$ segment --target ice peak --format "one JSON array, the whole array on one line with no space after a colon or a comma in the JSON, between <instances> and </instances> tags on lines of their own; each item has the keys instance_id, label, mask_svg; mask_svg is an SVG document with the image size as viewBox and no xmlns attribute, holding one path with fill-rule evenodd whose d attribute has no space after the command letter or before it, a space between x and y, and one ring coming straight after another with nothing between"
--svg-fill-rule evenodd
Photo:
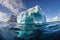
<instances>
[{"instance_id":1,"label":"ice peak","mask_svg":"<svg viewBox=\"0 0 60 40\"><path fill-rule=\"evenodd\" d=\"M38 5L36 5L35 8L40 8L40 6Z\"/></svg>"},{"instance_id":2,"label":"ice peak","mask_svg":"<svg viewBox=\"0 0 60 40\"><path fill-rule=\"evenodd\" d=\"M41 10L40 6L38 5L34 6L36 7L30 8L26 11L30 13L32 13L30 12L36 13L40 10Z\"/></svg>"},{"instance_id":3,"label":"ice peak","mask_svg":"<svg viewBox=\"0 0 60 40\"><path fill-rule=\"evenodd\" d=\"M18 17L18 23L28 23L26 24L33 23L45 23L46 21L45 16L44 16L42 11L39 5L35 5L37 6L30 8L27 10L20 13Z\"/></svg>"}]
</instances>

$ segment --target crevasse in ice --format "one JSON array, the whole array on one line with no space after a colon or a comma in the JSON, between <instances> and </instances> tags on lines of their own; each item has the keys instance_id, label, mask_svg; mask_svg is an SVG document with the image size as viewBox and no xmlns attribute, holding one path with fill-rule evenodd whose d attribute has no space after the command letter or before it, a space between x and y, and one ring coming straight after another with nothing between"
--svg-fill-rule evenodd
<instances>
[{"instance_id":1,"label":"crevasse in ice","mask_svg":"<svg viewBox=\"0 0 60 40\"><path fill-rule=\"evenodd\" d=\"M20 23L24 24L28 24L37 23L45 23L46 21L45 15L43 13L41 8L37 5L38 6L32 7L34 8L29 8L29 9L20 13L17 18L17 23L19 23L20 25Z\"/></svg>"}]
</instances>

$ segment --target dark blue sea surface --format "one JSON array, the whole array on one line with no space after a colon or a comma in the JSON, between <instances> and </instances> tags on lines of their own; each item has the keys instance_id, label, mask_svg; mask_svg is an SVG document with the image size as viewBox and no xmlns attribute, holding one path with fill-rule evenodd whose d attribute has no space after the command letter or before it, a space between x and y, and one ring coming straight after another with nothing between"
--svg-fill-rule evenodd
<instances>
[{"instance_id":1,"label":"dark blue sea surface","mask_svg":"<svg viewBox=\"0 0 60 40\"><path fill-rule=\"evenodd\" d=\"M0 25L0 40L60 40L60 22L47 22L49 23L42 24L36 23L38 24L24 24L10 23L2 23L2 25Z\"/></svg>"}]
</instances>

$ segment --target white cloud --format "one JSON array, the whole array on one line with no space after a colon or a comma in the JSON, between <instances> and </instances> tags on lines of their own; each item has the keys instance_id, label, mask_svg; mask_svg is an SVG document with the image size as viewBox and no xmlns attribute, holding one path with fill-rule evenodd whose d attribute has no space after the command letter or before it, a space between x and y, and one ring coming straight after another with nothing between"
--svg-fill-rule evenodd
<instances>
[{"instance_id":1,"label":"white cloud","mask_svg":"<svg viewBox=\"0 0 60 40\"><path fill-rule=\"evenodd\" d=\"M5 17L7 14L3 12L0 12L0 18Z\"/></svg>"},{"instance_id":2,"label":"white cloud","mask_svg":"<svg viewBox=\"0 0 60 40\"><path fill-rule=\"evenodd\" d=\"M58 17L56 16L52 19L57 20L58 20Z\"/></svg>"},{"instance_id":3,"label":"white cloud","mask_svg":"<svg viewBox=\"0 0 60 40\"><path fill-rule=\"evenodd\" d=\"M50 22L50 19L46 19L47 22Z\"/></svg>"},{"instance_id":4,"label":"white cloud","mask_svg":"<svg viewBox=\"0 0 60 40\"><path fill-rule=\"evenodd\" d=\"M22 0L18 0L20 2L17 2L17 0L4 0L0 0L0 4L1 4L9 9L13 12L15 13L19 13L19 8L25 8L25 6L23 4Z\"/></svg>"},{"instance_id":5,"label":"white cloud","mask_svg":"<svg viewBox=\"0 0 60 40\"><path fill-rule=\"evenodd\" d=\"M48 22L54 22L59 21L59 20L58 16L55 16L55 17L49 20L46 21Z\"/></svg>"},{"instance_id":6,"label":"white cloud","mask_svg":"<svg viewBox=\"0 0 60 40\"><path fill-rule=\"evenodd\" d=\"M5 21L5 23L8 19L7 17L6 19L7 13L1 12L0 12L0 21Z\"/></svg>"}]
</instances>

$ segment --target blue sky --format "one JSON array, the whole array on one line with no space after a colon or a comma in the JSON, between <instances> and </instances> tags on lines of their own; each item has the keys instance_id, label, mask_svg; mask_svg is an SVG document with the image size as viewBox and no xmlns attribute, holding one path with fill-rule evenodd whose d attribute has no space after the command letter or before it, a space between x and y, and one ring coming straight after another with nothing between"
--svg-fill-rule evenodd
<instances>
[{"instance_id":1,"label":"blue sky","mask_svg":"<svg viewBox=\"0 0 60 40\"><path fill-rule=\"evenodd\" d=\"M45 14L47 20L55 19L56 18L57 20L57 17L60 21L60 0L0 0L0 20L3 21L4 21L8 20L11 15L13 14L17 14L21 12L23 10L27 10L27 9L35 6L38 5L40 6ZM1 15L2 15L2 16L1 17ZM6 20L4 20L4 19L5 19Z\"/></svg>"}]
</instances>

